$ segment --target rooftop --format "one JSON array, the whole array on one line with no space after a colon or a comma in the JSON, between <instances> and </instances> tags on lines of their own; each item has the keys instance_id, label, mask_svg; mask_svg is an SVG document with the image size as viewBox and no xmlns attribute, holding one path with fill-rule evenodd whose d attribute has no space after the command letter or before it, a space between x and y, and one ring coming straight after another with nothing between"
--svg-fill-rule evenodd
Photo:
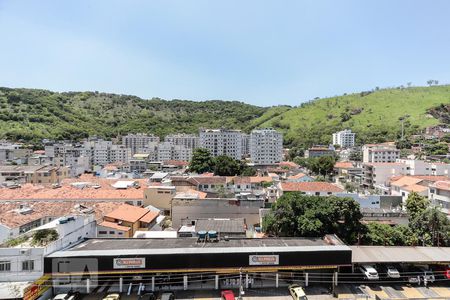
<instances>
[{"instance_id":1,"label":"rooftop","mask_svg":"<svg viewBox=\"0 0 450 300\"><path fill-rule=\"evenodd\" d=\"M450 181L438 181L436 182L431 186L436 188L438 189L450 191Z\"/></svg>"},{"instance_id":2,"label":"rooftop","mask_svg":"<svg viewBox=\"0 0 450 300\"><path fill-rule=\"evenodd\" d=\"M151 211L147 209L127 204L122 204L114 210L106 215L105 217L111 218L114 219L121 220L133 223L136 222L142 218Z\"/></svg>"},{"instance_id":3,"label":"rooftop","mask_svg":"<svg viewBox=\"0 0 450 300\"><path fill-rule=\"evenodd\" d=\"M0 208L0 224L4 225L10 228L16 228L42 218L47 217L57 217L87 213L91 211L95 212L96 219L100 219L104 215L112 211L117 207L117 203L113 202L81 202L75 203L71 201L45 202L40 201L38 202L11 202L1 203ZM27 208L26 213L20 213L20 207Z\"/></svg>"},{"instance_id":4,"label":"rooftop","mask_svg":"<svg viewBox=\"0 0 450 300\"><path fill-rule=\"evenodd\" d=\"M386 263L409 262L423 263L444 262L450 262L450 247L409 247L403 246L399 247L395 246L350 246L352 253L352 263Z\"/></svg>"},{"instance_id":5,"label":"rooftop","mask_svg":"<svg viewBox=\"0 0 450 300\"><path fill-rule=\"evenodd\" d=\"M132 229L129 227L123 226L116 223L107 221L104 221L97 225L110 228L118 230L127 232L128 231Z\"/></svg>"},{"instance_id":6,"label":"rooftop","mask_svg":"<svg viewBox=\"0 0 450 300\"><path fill-rule=\"evenodd\" d=\"M60 188L54 188L50 185L39 185L25 184L16 189L0 188L0 200L91 200L119 200L124 201L128 199L143 199L143 189L130 188L124 189L117 189L112 186L117 180L101 178L90 175L83 175L79 178L69 178L62 180ZM146 180L138 179L133 181L138 182L140 186L147 186Z\"/></svg>"},{"instance_id":7,"label":"rooftop","mask_svg":"<svg viewBox=\"0 0 450 300\"><path fill-rule=\"evenodd\" d=\"M234 219L197 219L195 226L197 231L207 231L214 230L220 233L245 233L246 229L245 228L245 222L243 218L238 218Z\"/></svg>"},{"instance_id":8,"label":"rooftop","mask_svg":"<svg viewBox=\"0 0 450 300\"><path fill-rule=\"evenodd\" d=\"M282 184L281 182L281 187L284 192L298 191L301 192L343 192L344 190L337 186L333 184L325 182L283 182Z\"/></svg>"},{"instance_id":9,"label":"rooftop","mask_svg":"<svg viewBox=\"0 0 450 300\"><path fill-rule=\"evenodd\" d=\"M91 256L131 255L160 254L216 253L222 253L257 252L261 253L268 252L317 251L350 250L350 248L342 243L332 244L328 243L322 238L275 238L253 239L242 238L238 239L220 240L217 242L203 243L199 243L196 238L166 239L108 239L89 239L69 249L52 253L49 257Z\"/></svg>"},{"instance_id":10,"label":"rooftop","mask_svg":"<svg viewBox=\"0 0 450 300\"><path fill-rule=\"evenodd\" d=\"M343 169L347 169L354 168L354 166L352 162L336 162L334 166L334 168Z\"/></svg>"}]
</instances>

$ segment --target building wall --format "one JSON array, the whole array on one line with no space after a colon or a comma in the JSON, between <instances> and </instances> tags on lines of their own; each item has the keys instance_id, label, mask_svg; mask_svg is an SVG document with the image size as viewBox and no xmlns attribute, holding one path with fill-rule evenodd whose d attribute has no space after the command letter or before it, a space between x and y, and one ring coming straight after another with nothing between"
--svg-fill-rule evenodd
<instances>
[{"instance_id":1,"label":"building wall","mask_svg":"<svg viewBox=\"0 0 450 300\"><path fill-rule=\"evenodd\" d=\"M242 144L242 135L241 131L237 130L217 129L205 129L200 131L199 138L200 136L200 147L205 148L209 150L212 156L226 155L239 160L243 157Z\"/></svg>"},{"instance_id":2,"label":"building wall","mask_svg":"<svg viewBox=\"0 0 450 300\"><path fill-rule=\"evenodd\" d=\"M176 193L176 189L174 186L173 189L163 188L148 188L144 190L144 207L150 205L151 205L159 209L166 210L170 210L171 206L171 202Z\"/></svg>"}]
</instances>

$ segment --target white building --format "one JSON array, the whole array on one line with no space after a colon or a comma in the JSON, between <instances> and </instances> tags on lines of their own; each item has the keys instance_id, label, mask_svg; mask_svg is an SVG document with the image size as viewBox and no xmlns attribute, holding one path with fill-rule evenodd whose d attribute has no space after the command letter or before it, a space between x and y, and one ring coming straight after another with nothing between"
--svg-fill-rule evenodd
<instances>
[{"instance_id":1,"label":"white building","mask_svg":"<svg viewBox=\"0 0 450 300\"><path fill-rule=\"evenodd\" d=\"M363 186L372 188L376 187L380 188L388 186L392 176L407 175L407 168L406 164L402 163L364 163L363 166L363 180L362 184Z\"/></svg>"},{"instance_id":2,"label":"white building","mask_svg":"<svg viewBox=\"0 0 450 300\"><path fill-rule=\"evenodd\" d=\"M282 161L283 147L283 135L275 130L270 128L264 129L253 130L250 135L250 155L251 161L255 164L263 165L280 163Z\"/></svg>"},{"instance_id":3,"label":"white building","mask_svg":"<svg viewBox=\"0 0 450 300\"><path fill-rule=\"evenodd\" d=\"M442 208L443 212L444 212L450 216L450 181L438 181L429 187L429 198L433 204L438 206Z\"/></svg>"},{"instance_id":4,"label":"white building","mask_svg":"<svg viewBox=\"0 0 450 300\"><path fill-rule=\"evenodd\" d=\"M420 175L441 176L445 176L450 177L450 164L443 163L439 162L429 162L421 160L398 159L397 161L406 164L407 168L407 175Z\"/></svg>"},{"instance_id":5,"label":"white building","mask_svg":"<svg viewBox=\"0 0 450 300\"><path fill-rule=\"evenodd\" d=\"M126 148L130 148L131 150L132 155L138 152L138 149L145 148L146 148L149 143L154 142L160 142L160 138L159 137L152 134L147 134L140 133L136 134L126 134L128 135L122 137L122 145Z\"/></svg>"},{"instance_id":6,"label":"white building","mask_svg":"<svg viewBox=\"0 0 450 300\"><path fill-rule=\"evenodd\" d=\"M199 148L200 143L199 142L199 136L194 134L173 134L171 135L167 135L163 141L168 142L174 145L181 145L189 149L192 149Z\"/></svg>"},{"instance_id":7,"label":"white building","mask_svg":"<svg viewBox=\"0 0 450 300\"><path fill-rule=\"evenodd\" d=\"M84 172L92 169L91 158L91 151L86 152L82 145L77 144L63 143L56 143L58 144L48 145L45 146L45 154L48 158L53 166L66 166L70 167L70 176L73 177L84 173Z\"/></svg>"},{"instance_id":8,"label":"white building","mask_svg":"<svg viewBox=\"0 0 450 300\"><path fill-rule=\"evenodd\" d=\"M248 156L250 153L250 135L246 134L242 134L242 148L243 156L248 157Z\"/></svg>"},{"instance_id":9,"label":"white building","mask_svg":"<svg viewBox=\"0 0 450 300\"><path fill-rule=\"evenodd\" d=\"M396 162L396 160L400 158L400 150L396 149L395 145L386 143L384 144L367 144L362 147L363 153L363 163L391 163Z\"/></svg>"},{"instance_id":10,"label":"white building","mask_svg":"<svg viewBox=\"0 0 450 300\"><path fill-rule=\"evenodd\" d=\"M128 163L132 156L131 152L132 152L131 148L127 148L122 145L114 145L111 141L107 141L99 139L99 140L90 141L84 142L83 146L86 156L90 156L91 158L92 165L97 165L104 166L108 164L117 162Z\"/></svg>"},{"instance_id":11,"label":"white building","mask_svg":"<svg viewBox=\"0 0 450 300\"><path fill-rule=\"evenodd\" d=\"M351 129L348 129L341 131L332 134L333 141L333 145L340 145L342 149L343 148L347 148L354 147L355 143L355 133L352 133Z\"/></svg>"},{"instance_id":12,"label":"white building","mask_svg":"<svg viewBox=\"0 0 450 300\"><path fill-rule=\"evenodd\" d=\"M200 147L205 148L209 150L212 156L226 155L239 160L243 157L242 142L242 133L240 130L218 129L202 129L199 134L200 138Z\"/></svg>"}]
</instances>

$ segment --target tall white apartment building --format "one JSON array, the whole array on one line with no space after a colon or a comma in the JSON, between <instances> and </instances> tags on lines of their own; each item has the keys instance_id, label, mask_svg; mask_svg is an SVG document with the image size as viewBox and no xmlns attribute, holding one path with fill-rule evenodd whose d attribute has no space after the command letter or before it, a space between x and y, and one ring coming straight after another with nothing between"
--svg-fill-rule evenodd
<instances>
[{"instance_id":1,"label":"tall white apartment building","mask_svg":"<svg viewBox=\"0 0 450 300\"><path fill-rule=\"evenodd\" d=\"M384 143L386 144L367 144L362 147L363 155L363 163L391 163L396 162L396 160L400 158L400 150L396 149L395 145Z\"/></svg>"},{"instance_id":2,"label":"tall white apartment building","mask_svg":"<svg viewBox=\"0 0 450 300\"><path fill-rule=\"evenodd\" d=\"M437 176L445 176L450 177L450 164L439 162L429 162L421 160L402 159L398 159L397 161L406 165L407 175L414 175Z\"/></svg>"},{"instance_id":3,"label":"tall white apartment building","mask_svg":"<svg viewBox=\"0 0 450 300\"><path fill-rule=\"evenodd\" d=\"M199 134L200 140L200 147L205 148L209 150L212 156L226 155L239 160L243 157L242 142L242 133L240 130L218 129L201 129Z\"/></svg>"},{"instance_id":4,"label":"tall white apartment building","mask_svg":"<svg viewBox=\"0 0 450 300\"><path fill-rule=\"evenodd\" d=\"M152 134L148 134L138 133L136 134L126 134L128 135L122 137L122 145L126 148L130 148L132 153L132 155L136 153L138 153L138 149L145 148L146 148L149 143L154 142L160 142L160 138L159 137Z\"/></svg>"},{"instance_id":5,"label":"tall white apartment building","mask_svg":"<svg viewBox=\"0 0 450 300\"><path fill-rule=\"evenodd\" d=\"M170 142L163 142L155 143L157 142L152 142L145 148L138 149L138 154L149 154L149 160L156 161L160 161L162 162L172 160L186 161L190 161L192 157L193 150L192 148L188 148L183 145L175 145Z\"/></svg>"},{"instance_id":6,"label":"tall white apartment building","mask_svg":"<svg viewBox=\"0 0 450 300\"><path fill-rule=\"evenodd\" d=\"M242 134L242 148L243 156L247 157L250 153L250 135L248 134Z\"/></svg>"},{"instance_id":7,"label":"tall white apartment building","mask_svg":"<svg viewBox=\"0 0 450 300\"><path fill-rule=\"evenodd\" d=\"M251 161L255 164L274 164L278 163L282 161L283 147L283 135L272 128L264 129L253 130L250 135L250 155Z\"/></svg>"},{"instance_id":8,"label":"tall white apartment building","mask_svg":"<svg viewBox=\"0 0 450 300\"><path fill-rule=\"evenodd\" d=\"M351 129L348 129L341 131L332 134L333 141L333 145L339 145L343 148L349 148L354 146L355 144L355 133L352 133Z\"/></svg>"},{"instance_id":9,"label":"tall white apartment building","mask_svg":"<svg viewBox=\"0 0 450 300\"><path fill-rule=\"evenodd\" d=\"M199 148L199 136L194 134L170 134L172 135L167 135L164 140L166 142L172 143L174 145L181 145L187 148L193 149L198 148Z\"/></svg>"},{"instance_id":10,"label":"tall white apartment building","mask_svg":"<svg viewBox=\"0 0 450 300\"><path fill-rule=\"evenodd\" d=\"M97 165L104 166L110 163L119 162L128 163L132 155L132 149L128 148L123 145L116 145L111 143L113 142L99 139L99 140L90 141L84 142L83 147L86 155L91 157L92 165Z\"/></svg>"}]
</instances>

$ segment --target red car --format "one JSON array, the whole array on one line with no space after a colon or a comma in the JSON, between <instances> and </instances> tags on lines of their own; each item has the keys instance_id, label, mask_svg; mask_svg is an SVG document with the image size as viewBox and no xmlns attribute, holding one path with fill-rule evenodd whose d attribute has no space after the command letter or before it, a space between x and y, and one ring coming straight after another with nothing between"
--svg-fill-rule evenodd
<instances>
[{"instance_id":1,"label":"red car","mask_svg":"<svg viewBox=\"0 0 450 300\"><path fill-rule=\"evenodd\" d=\"M229 290L225 290L221 292L221 299L224 300L235 300L235 296L233 292L234 291Z\"/></svg>"}]
</instances>

